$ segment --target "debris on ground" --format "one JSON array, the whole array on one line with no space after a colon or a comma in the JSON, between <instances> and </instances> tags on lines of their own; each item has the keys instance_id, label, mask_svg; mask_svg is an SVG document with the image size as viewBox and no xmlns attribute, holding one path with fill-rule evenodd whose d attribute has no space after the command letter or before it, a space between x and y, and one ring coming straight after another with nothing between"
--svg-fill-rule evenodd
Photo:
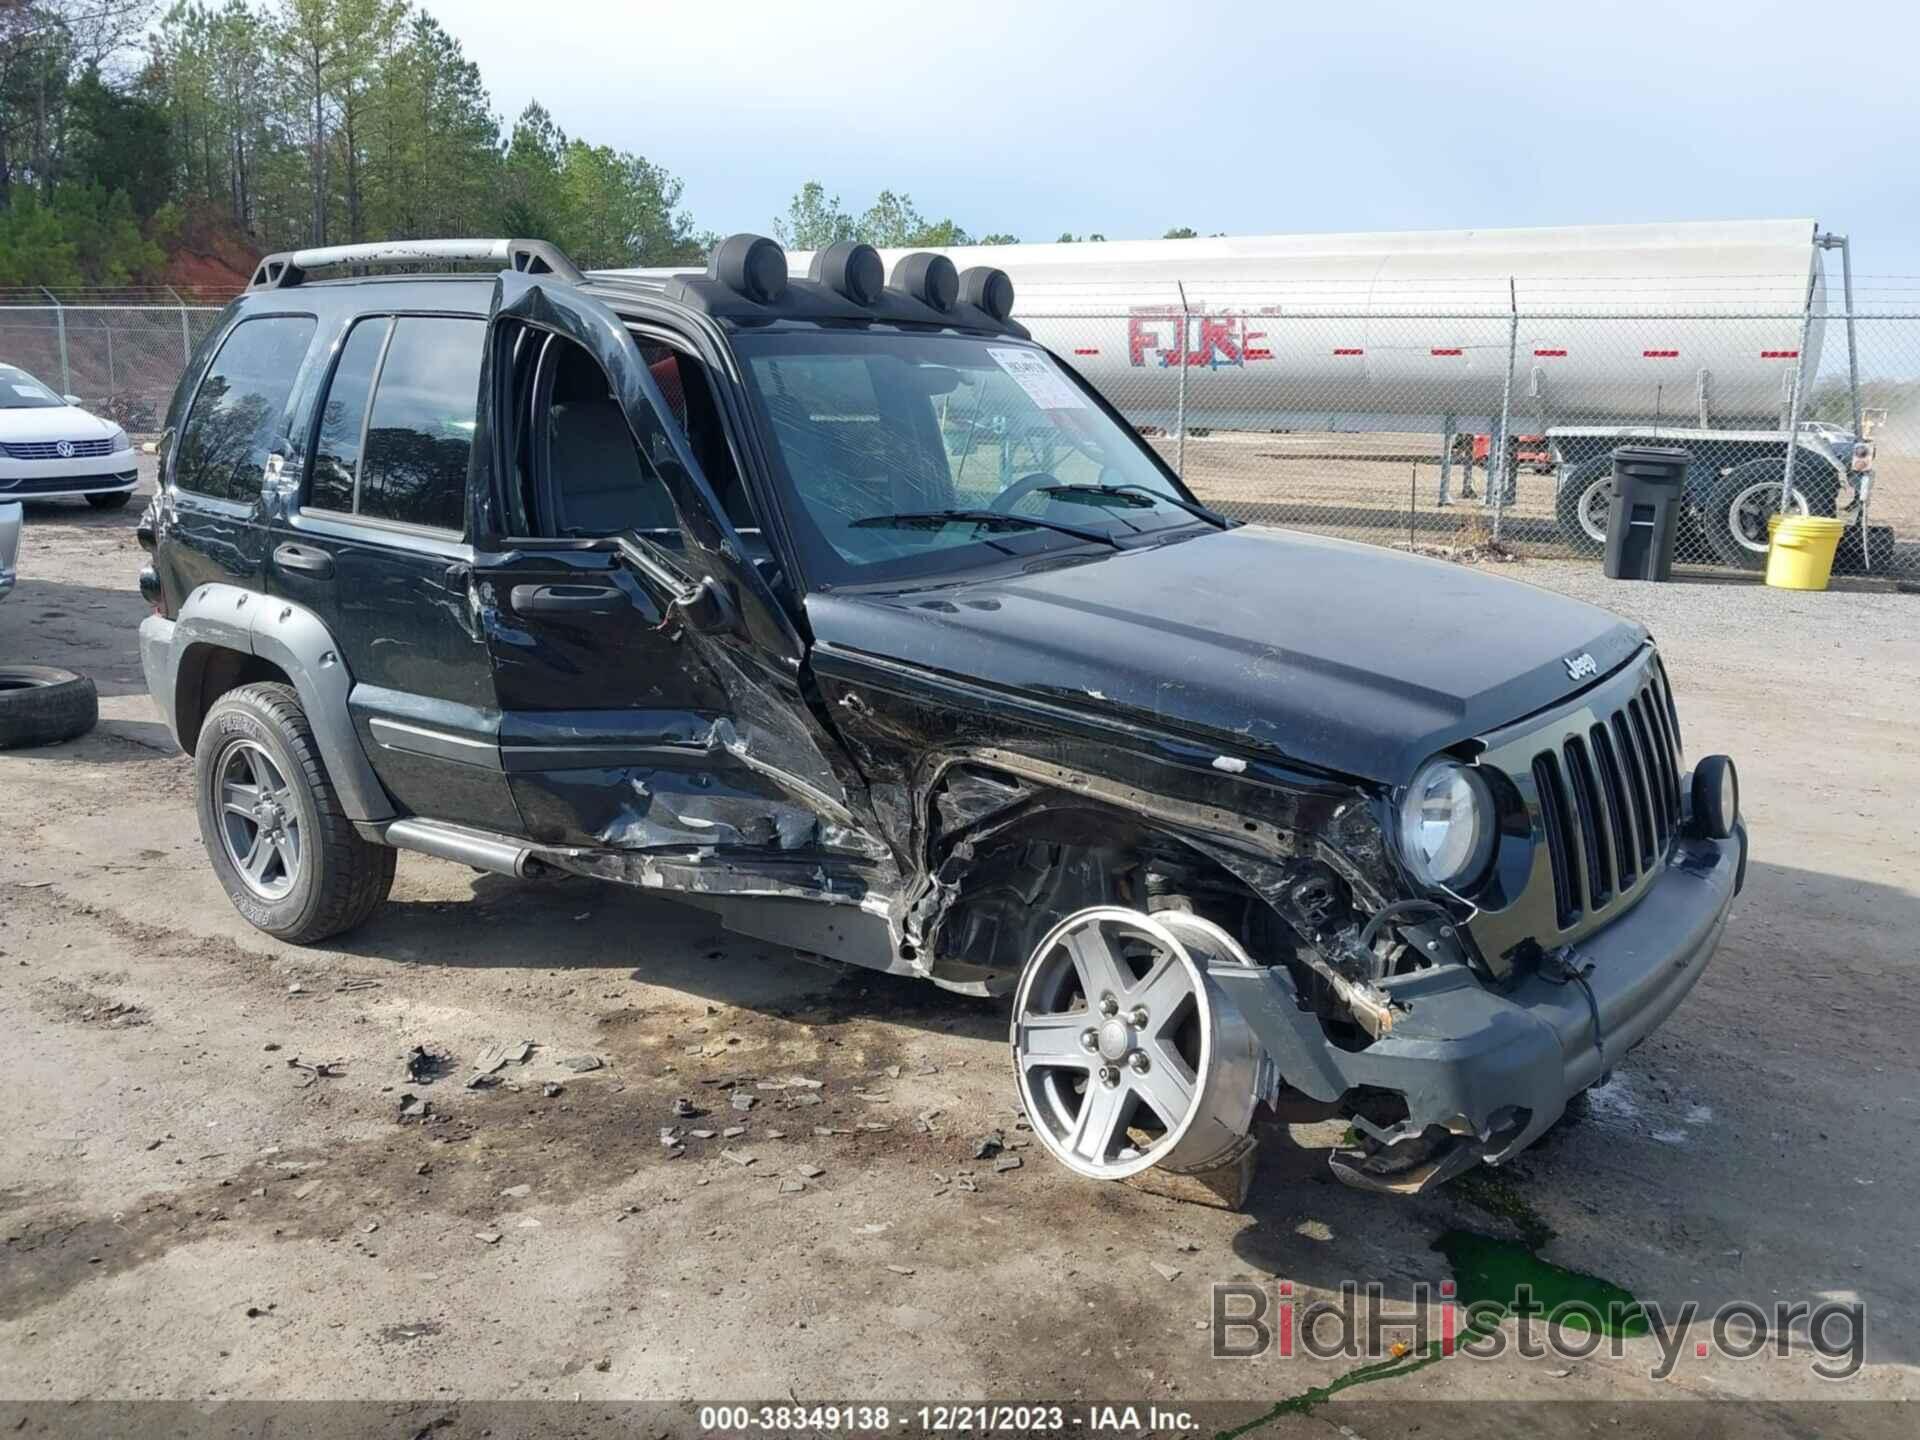
<instances>
[{"instance_id":1,"label":"debris on ground","mask_svg":"<svg viewBox=\"0 0 1920 1440\"><path fill-rule=\"evenodd\" d=\"M815 1092L809 1091L790 1096L787 1103L790 1108L797 1108L824 1104L822 1095Z\"/></svg>"},{"instance_id":2,"label":"debris on ground","mask_svg":"<svg viewBox=\"0 0 1920 1440\"><path fill-rule=\"evenodd\" d=\"M972 1156L973 1160L987 1160L999 1155L1006 1145L1002 1131L996 1130L991 1132L977 1143Z\"/></svg>"},{"instance_id":3,"label":"debris on ground","mask_svg":"<svg viewBox=\"0 0 1920 1440\"><path fill-rule=\"evenodd\" d=\"M796 1167L796 1173L801 1177L807 1179L815 1179L821 1177L825 1172L823 1168L815 1165L805 1164Z\"/></svg>"},{"instance_id":4,"label":"debris on ground","mask_svg":"<svg viewBox=\"0 0 1920 1440\"><path fill-rule=\"evenodd\" d=\"M365 977L347 979L335 986L335 993L351 993L380 988L382 982L376 979Z\"/></svg>"},{"instance_id":5,"label":"debris on ground","mask_svg":"<svg viewBox=\"0 0 1920 1440\"><path fill-rule=\"evenodd\" d=\"M735 1164L744 1168L755 1164L758 1158L742 1151L728 1149L722 1151L723 1156Z\"/></svg>"},{"instance_id":6,"label":"debris on ground","mask_svg":"<svg viewBox=\"0 0 1920 1440\"><path fill-rule=\"evenodd\" d=\"M311 1064L302 1061L296 1056L288 1059L286 1063L289 1068L302 1072L305 1078L300 1081L298 1088L306 1088L321 1079L338 1078L345 1074L345 1061L319 1062Z\"/></svg>"},{"instance_id":7,"label":"debris on ground","mask_svg":"<svg viewBox=\"0 0 1920 1440\"><path fill-rule=\"evenodd\" d=\"M558 1063L564 1068L575 1073L588 1073L603 1068L604 1063L599 1057L592 1055L580 1055L563 1059Z\"/></svg>"},{"instance_id":8,"label":"debris on ground","mask_svg":"<svg viewBox=\"0 0 1920 1440\"><path fill-rule=\"evenodd\" d=\"M691 1138L706 1140L715 1138L719 1132L712 1129L704 1128L696 1128L687 1132Z\"/></svg>"},{"instance_id":9,"label":"debris on ground","mask_svg":"<svg viewBox=\"0 0 1920 1440\"><path fill-rule=\"evenodd\" d=\"M548 1082L541 1087L544 1098L555 1098L564 1093L564 1086L556 1082Z\"/></svg>"},{"instance_id":10,"label":"debris on ground","mask_svg":"<svg viewBox=\"0 0 1920 1440\"><path fill-rule=\"evenodd\" d=\"M723 1138L736 1138L746 1133L747 1127L740 1125L732 1125L724 1128L721 1133Z\"/></svg>"},{"instance_id":11,"label":"debris on ground","mask_svg":"<svg viewBox=\"0 0 1920 1440\"><path fill-rule=\"evenodd\" d=\"M499 1193L502 1197L519 1198L530 1195L533 1187L530 1183L522 1183L502 1189Z\"/></svg>"},{"instance_id":12,"label":"debris on ground","mask_svg":"<svg viewBox=\"0 0 1920 1440\"><path fill-rule=\"evenodd\" d=\"M890 1263L885 1267L892 1273L903 1276L913 1276L916 1272L913 1267Z\"/></svg>"},{"instance_id":13,"label":"debris on ground","mask_svg":"<svg viewBox=\"0 0 1920 1440\"><path fill-rule=\"evenodd\" d=\"M1170 1282L1177 1279L1183 1272L1181 1268L1169 1265L1162 1262L1155 1261L1151 1263L1151 1268L1165 1280Z\"/></svg>"},{"instance_id":14,"label":"debris on ground","mask_svg":"<svg viewBox=\"0 0 1920 1440\"><path fill-rule=\"evenodd\" d=\"M758 1103L757 1097L744 1091L735 1091L731 1098L731 1105L734 1110L744 1113L752 1110Z\"/></svg>"},{"instance_id":15,"label":"debris on ground","mask_svg":"<svg viewBox=\"0 0 1920 1440\"><path fill-rule=\"evenodd\" d=\"M432 1114L430 1103L410 1093L403 1093L399 1096L399 1118L404 1119L425 1119Z\"/></svg>"},{"instance_id":16,"label":"debris on ground","mask_svg":"<svg viewBox=\"0 0 1920 1440\"><path fill-rule=\"evenodd\" d=\"M501 1232L485 1231L474 1232L474 1237L487 1245L498 1245L503 1238Z\"/></svg>"},{"instance_id":17,"label":"debris on ground","mask_svg":"<svg viewBox=\"0 0 1920 1440\"><path fill-rule=\"evenodd\" d=\"M406 1070L408 1079L421 1084L431 1084L437 1078L451 1068L451 1056L431 1049L424 1045L416 1045L406 1058Z\"/></svg>"},{"instance_id":18,"label":"debris on ground","mask_svg":"<svg viewBox=\"0 0 1920 1440\"><path fill-rule=\"evenodd\" d=\"M778 1188L780 1193L786 1194L801 1193L807 1188L804 1182L797 1180L787 1180L781 1182Z\"/></svg>"},{"instance_id":19,"label":"debris on ground","mask_svg":"<svg viewBox=\"0 0 1920 1440\"><path fill-rule=\"evenodd\" d=\"M706 1113L686 1097L678 1097L674 1100L672 1108L673 1113L677 1118L686 1119L696 1118Z\"/></svg>"},{"instance_id":20,"label":"debris on ground","mask_svg":"<svg viewBox=\"0 0 1920 1440\"><path fill-rule=\"evenodd\" d=\"M1022 1168L1023 1164L1022 1157L1016 1154L1004 1154L995 1160L994 1169L996 1173L1004 1173Z\"/></svg>"}]
</instances>

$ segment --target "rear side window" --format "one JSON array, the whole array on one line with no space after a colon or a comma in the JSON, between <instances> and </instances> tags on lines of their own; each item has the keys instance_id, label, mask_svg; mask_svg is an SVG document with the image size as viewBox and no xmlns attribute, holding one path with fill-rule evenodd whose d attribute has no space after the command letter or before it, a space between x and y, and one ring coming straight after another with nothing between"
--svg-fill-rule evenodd
<instances>
[{"instance_id":1,"label":"rear side window","mask_svg":"<svg viewBox=\"0 0 1920 1440\"><path fill-rule=\"evenodd\" d=\"M476 317L365 317L354 326L340 355L321 416L307 501L312 507L455 532L464 528L464 495L475 426L484 323Z\"/></svg>"},{"instance_id":2,"label":"rear side window","mask_svg":"<svg viewBox=\"0 0 1920 1440\"><path fill-rule=\"evenodd\" d=\"M273 451L291 391L316 329L317 321L310 316L274 316L242 321L226 338L197 392L175 447L174 481L179 487L192 493L246 502L259 496L266 460Z\"/></svg>"}]
</instances>

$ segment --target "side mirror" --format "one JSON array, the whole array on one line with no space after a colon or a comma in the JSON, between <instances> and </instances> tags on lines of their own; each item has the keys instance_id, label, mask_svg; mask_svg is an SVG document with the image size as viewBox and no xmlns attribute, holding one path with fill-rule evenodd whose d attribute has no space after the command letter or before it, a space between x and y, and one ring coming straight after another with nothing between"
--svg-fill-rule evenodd
<instances>
[{"instance_id":1,"label":"side mirror","mask_svg":"<svg viewBox=\"0 0 1920 1440\"><path fill-rule=\"evenodd\" d=\"M738 613L724 590L709 576L705 576L688 592L675 600L672 608L689 628L704 634L722 633L736 629L739 621Z\"/></svg>"},{"instance_id":2,"label":"side mirror","mask_svg":"<svg viewBox=\"0 0 1920 1440\"><path fill-rule=\"evenodd\" d=\"M79 406L82 402L81 397L75 394L65 394L61 397L66 404L75 406Z\"/></svg>"}]
</instances>

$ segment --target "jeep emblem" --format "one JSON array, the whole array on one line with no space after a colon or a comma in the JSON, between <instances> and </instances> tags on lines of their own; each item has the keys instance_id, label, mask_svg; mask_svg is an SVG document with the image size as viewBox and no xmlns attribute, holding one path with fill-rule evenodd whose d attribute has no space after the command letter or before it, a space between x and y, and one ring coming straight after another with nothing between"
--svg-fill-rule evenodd
<instances>
[{"instance_id":1,"label":"jeep emblem","mask_svg":"<svg viewBox=\"0 0 1920 1440\"><path fill-rule=\"evenodd\" d=\"M1575 656L1568 657L1563 661L1571 680L1577 681L1597 673L1597 663L1590 653L1583 652Z\"/></svg>"}]
</instances>

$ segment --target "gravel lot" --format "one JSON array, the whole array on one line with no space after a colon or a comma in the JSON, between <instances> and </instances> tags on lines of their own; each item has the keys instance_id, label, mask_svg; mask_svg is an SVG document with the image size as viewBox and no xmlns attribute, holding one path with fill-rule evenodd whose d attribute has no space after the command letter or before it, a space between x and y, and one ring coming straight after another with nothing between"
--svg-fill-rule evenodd
<instances>
[{"instance_id":1,"label":"gravel lot","mask_svg":"<svg viewBox=\"0 0 1920 1440\"><path fill-rule=\"evenodd\" d=\"M1720 955L1682 1011L1624 1064L1588 1114L1502 1171L1415 1201L1356 1194L1327 1178L1324 1127L1268 1125L1252 1204L1238 1215L1072 1178L1029 1147L1010 1171L970 1157L994 1128L1016 1143L1003 1008L826 965L724 934L700 911L584 881L528 886L405 855L391 906L336 950L291 950L250 930L220 893L200 851L184 759L152 713L137 664L134 518L52 503L30 509L18 592L0 608L0 656L83 669L100 683L102 725L82 742L0 756L0 1012L9 1103L0 1127L0 1391L8 1400L310 1398L405 1400L406 1433L484 1399L971 1398L1217 1402L1243 1420L1355 1369L1353 1359L1208 1359L1208 1282L1284 1277L1302 1300L1375 1279L1394 1297L1447 1273L1432 1241L1455 1227L1501 1236L1545 1225L1544 1257L1657 1302L1859 1298L1868 1314L1865 1369L1839 1385L1813 1378L1803 1342L1788 1357L1683 1359L1669 1380L1650 1380L1654 1341L1630 1340L1623 1358L1453 1360L1364 1386L1276 1428L1352 1424L1368 1435L1432 1432L1424 1400L1744 1398L1803 1402L1920 1396L1920 1257L1912 1217L1920 1169L1914 958L1920 920L1915 600L1887 594L1784 595L1743 583L1608 584L1591 567L1532 560L1507 573L1600 601L1648 623L1664 645L1691 754L1724 748L1739 759L1756 850L1748 887ZM1769 1405L1746 1412L1741 1434L1899 1433L1898 1415L1874 1405L1825 1412ZM1632 1432L1694 1434L1707 1418L1685 1405L1612 1414ZM483 1051L529 1039L537 1047L489 1090L462 1086ZM424 1086L408 1079L405 1057L421 1044L455 1057L453 1074ZM745 1130L663 1149L660 1126ZM821 1088L754 1088L798 1074ZM711 1113L675 1122L682 1095ZM730 1107L732 1080L758 1103Z\"/></svg>"}]
</instances>

